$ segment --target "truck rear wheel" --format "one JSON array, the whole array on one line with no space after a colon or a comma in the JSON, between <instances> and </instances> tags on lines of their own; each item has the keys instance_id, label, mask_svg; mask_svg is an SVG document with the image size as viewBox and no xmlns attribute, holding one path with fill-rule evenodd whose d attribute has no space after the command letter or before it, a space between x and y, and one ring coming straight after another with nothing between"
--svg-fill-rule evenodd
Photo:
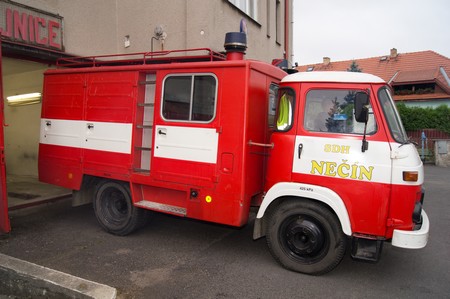
<instances>
[{"instance_id":1,"label":"truck rear wheel","mask_svg":"<svg viewBox=\"0 0 450 299\"><path fill-rule=\"evenodd\" d=\"M335 214L322 205L309 201L291 199L282 203L271 211L268 216L268 222L266 226L266 237L269 249L274 258L285 268L298 272L315 275L319 275L324 274L334 269L341 261L345 253L346 243L346 238L342 231L340 223Z\"/></svg>"},{"instance_id":2,"label":"truck rear wheel","mask_svg":"<svg viewBox=\"0 0 450 299\"><path fill-rule=\"evenodd\" d=\"M135 207L132 202L130 192L129 186L125 183L114 181L102 181L99 184L94 196L94 210L99 224L107 231L116 235L126 235L145 225L147 218L146 210Z\"/></svg>"}]
</instances>

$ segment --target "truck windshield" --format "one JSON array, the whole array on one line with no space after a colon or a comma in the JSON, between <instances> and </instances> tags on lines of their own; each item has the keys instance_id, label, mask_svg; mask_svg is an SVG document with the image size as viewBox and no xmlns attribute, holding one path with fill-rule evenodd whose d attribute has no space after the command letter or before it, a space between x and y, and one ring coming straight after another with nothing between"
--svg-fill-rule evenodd
<instances>
[{"instance_id":1,"label":"truck windshield","mask_svg":"<svg viewBox=\"0 0 450 299\"><path fill-rule=\"evenodd\" d=\"M406 133L395 105L388 88L386 87L381 87L378 93L379 100L386 120L388 124L389 129L394 140L402 144L408 143L409 141Z\"/></svg>"}]
</instances>

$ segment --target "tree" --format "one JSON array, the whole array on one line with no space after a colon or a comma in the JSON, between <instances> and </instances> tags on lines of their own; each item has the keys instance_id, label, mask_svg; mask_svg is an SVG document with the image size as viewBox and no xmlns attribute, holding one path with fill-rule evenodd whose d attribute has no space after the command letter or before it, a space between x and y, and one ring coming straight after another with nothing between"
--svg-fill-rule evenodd
<instances>
[{"instance_id":1,"label":"tree","mask_svg":"<svg viewBox=\"0 0 450 299\"><path fill-rule=\"evenodd\" d=\"M356 61L354 60L353 60L350 66L347 70L349 72L362 72L362 69L360 69Z\"/></svg>"},{"instance_id":2,"label":"tree","mask_svg":"<svg viewBox=\"0 0 450 299\"><path fill-rule=\"evenodd\" d=\"M343 130L343 126L344 126L343 122L339 120L335 120L335 115L342 114L343 111L339 102L338 101L337 96L332 102L333 105L328 112L328 116L329 116L326 120L326 126L328 130L328 132L344 132Z\"/></svg>"},{"instance_id":3,"label":"tree","mask_svg":"<svg viewBox=\"0 0 450 299\"><path fill-rule=\"evenodd\" d=\"M409 131L425 129L437 129L445 132L450 133L450 109L447 105L442 105L434 109L429 107L425 108L415 107L409 107L402 103L397 103L397 107L401 118L406 130Z\"/></svg>"}]
</instances>

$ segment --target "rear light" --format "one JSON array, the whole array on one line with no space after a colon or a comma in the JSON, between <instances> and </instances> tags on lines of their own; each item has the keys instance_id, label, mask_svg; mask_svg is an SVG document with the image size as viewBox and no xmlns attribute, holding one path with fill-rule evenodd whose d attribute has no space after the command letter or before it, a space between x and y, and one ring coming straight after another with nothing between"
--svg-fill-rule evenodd
<instances>
[{"instance_id":1,"label":"rear light","mask_svg":"<svg viewBox=\"0 0 450 299\"><path fill-rule=\"evenodd\" d=\"M416 171L404 171L403 174L403 180L406 181L413 182L417 182L418 180L418 172Z\"/></svg>"}]
</instances>

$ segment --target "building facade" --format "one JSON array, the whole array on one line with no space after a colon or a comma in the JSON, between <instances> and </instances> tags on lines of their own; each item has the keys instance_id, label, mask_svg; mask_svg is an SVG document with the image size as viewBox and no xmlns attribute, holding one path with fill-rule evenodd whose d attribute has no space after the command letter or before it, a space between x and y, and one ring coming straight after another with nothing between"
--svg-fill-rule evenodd
<instances>
[{"instance_id":1,"label":"building facade","mask_svg":"<svg viewBox=\"0 0 450 299\"><path fill-rule=\"evenodd\" d=\"M300 66L296 69L300 71L359 71L375 75L383 79L390 84L394 93L394 101L401 102L408 106L423 107L430 107L435 108L441 105L446 105L450 107L450 59L440 54L433 51L424 51L409 53L399 53L396 48L392 48L387 55L377 57L365 58L343 61L333 61L328 57L324 57L322 63Z\"/></svg>"},{"instance_id":2,"label":"building facade","mask_svg":"<svg viewBox=\"0 0 450 299\"><path fill-rule=\"evenodd\" d=\"M248 46L246 58L270 62L274 59L284 58L289 61L292 56L292 0L215 0L211 1L195 0L168 0L164 1L150 0L75 0L71 1L59 0L0 0L0 23L2 51L0 62L3 70L2 77L5 122L8 126L4 127L7 174L37 176L37 163L41 106L38 97L28 105L14 104L7 99L11 96L42 92L43 73L49 68L55 67L56 60L61 57L84 56L199 48L209 48L218 52L223 51L225 32L246 30Z\"/></svg>"}]
</instances>

